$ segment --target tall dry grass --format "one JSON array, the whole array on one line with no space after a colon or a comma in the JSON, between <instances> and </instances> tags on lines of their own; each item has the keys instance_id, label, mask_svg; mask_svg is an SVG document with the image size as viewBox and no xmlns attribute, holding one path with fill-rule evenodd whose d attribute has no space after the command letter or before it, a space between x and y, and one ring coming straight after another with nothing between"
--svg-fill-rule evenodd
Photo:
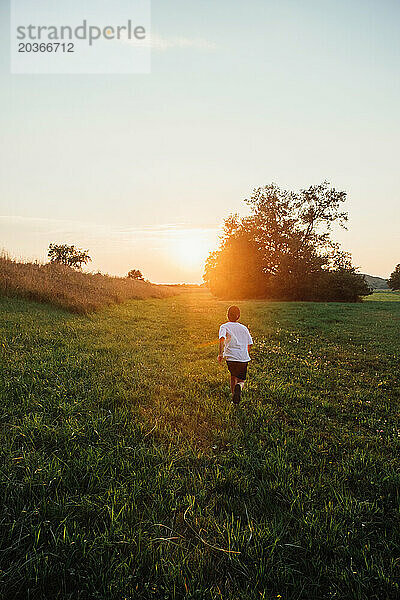
<instances>
[{"instance_id":1,"label":"tall dry grass","mask_svg":"<svg viewBox=\"0 0 400 600\"><path fill-rule=\"evenodd\" d=\"M160 298L173 295L172 289L150 283L100 274L87 274L59 264L53 263L43 264L18 262L3 252L0 256L0 296L15 296L42 302L47 302L73 312L82 314L89 313L111 304L118 303L131 299Z\"/></svg>"}]
</instances>

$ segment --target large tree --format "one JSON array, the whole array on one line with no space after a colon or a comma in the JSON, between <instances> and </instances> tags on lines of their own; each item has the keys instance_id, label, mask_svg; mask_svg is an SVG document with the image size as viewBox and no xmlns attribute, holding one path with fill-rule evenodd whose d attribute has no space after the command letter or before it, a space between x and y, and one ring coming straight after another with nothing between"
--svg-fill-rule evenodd
<instances>
[{"instance_id":1,"label":"large tree","mask_svg":"<svg viewBox=\"0 0 400 600\"><path fill-rule=\"evenodd\" d=\"M388 283L389 287L393 290L400 290L400 264L398 264L395 268L395 269L390 276L389 280L388 278Z\"/></svg>"},{"instance_id":2,"label":"large tree","mask_svg":"<svg viewBox=\"0 0 400 600\"><path fill-rule=\"evenodd\" d=\"M212 293L216 296L221 297L233 296L237 298L255 297L264 297L266 292L266 283L262 275L263 266L262 255L258 245L249 233L241 227L238 217L235 215L228 218L225 222L223 240L219 250L211 253L206 261L204 278L208 283Z\"/></svg>"},{"instance_id":3,"label":"large tree","mask_svg":"<svg viewBox=\"0 0 400 600\"><path fill-rule=\"evenodd\" d=\"M337 299L349 298L348 286L357 283L357 296L370 293L362 277L357 274L351 265L350 259L330 237L334 225L345 227L348 214L341 209L347 193L330 188L327 181L296 193L282 189L273 184L254 190L252 196L246 201L251 210L250 216L240 219L236 214L226 219L219 249L210 255L206 265L204 278L213 293L218 296L245 297L270 297L301 300L325 299L329 295L325 289L328 284L328 272L336 272ZM341 287L337 285L338 280L346 277L346 284Z\"/></svg>"}]
</instances>

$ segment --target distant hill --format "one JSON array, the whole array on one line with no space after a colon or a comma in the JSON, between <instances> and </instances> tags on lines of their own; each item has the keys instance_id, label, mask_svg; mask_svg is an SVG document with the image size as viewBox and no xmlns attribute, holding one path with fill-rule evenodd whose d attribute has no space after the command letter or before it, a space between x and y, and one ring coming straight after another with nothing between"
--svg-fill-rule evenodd
<instances>
[{"instance_id":1,"label":"distant hill","mask_svg":"<svg viewBox=\"0 0 400 600\"><path fill-rule=\"evenodd\" d=\"M375 290L388 290L389 288L387 281L387 280L380 277L377 277L366 274L363 274L367 283L369 287Z\"/></svg>"}]
</instances>

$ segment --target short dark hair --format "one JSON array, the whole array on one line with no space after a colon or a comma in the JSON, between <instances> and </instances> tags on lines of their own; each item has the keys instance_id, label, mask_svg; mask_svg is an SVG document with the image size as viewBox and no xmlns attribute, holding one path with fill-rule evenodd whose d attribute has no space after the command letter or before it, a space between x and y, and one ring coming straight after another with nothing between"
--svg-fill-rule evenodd
<instances>
[{"instance_id":1,"label":"short dark hair","mask_svg":"<svg viewBox=\"0 0 400 600\"><path fill-rule=\"evenodd\" d=\"M240 315L240 308L234 305L229 307L227 315L228 315L228 320L231 321L236 321L239 319Z\"/></svg>"}]
</instances>

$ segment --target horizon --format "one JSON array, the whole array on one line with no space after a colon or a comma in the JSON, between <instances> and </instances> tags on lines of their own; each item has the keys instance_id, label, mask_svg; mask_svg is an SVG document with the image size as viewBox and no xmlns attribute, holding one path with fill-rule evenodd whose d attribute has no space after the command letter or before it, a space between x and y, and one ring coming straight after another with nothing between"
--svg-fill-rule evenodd
<instances>
[{"instance_id":1,"label":"horizon","mask_svg":"<svg viewBox=\"0 0 400 600\"><path fill-rule=\"evenodd\" d=\"M89 269L122 276L131 268L139 268L149 281L169 283L201 283L205 258L216 248L224 219L231 213L247 214L243 200L257 187L274 182L284 189L299 190L327 179L335 189L347 191L348 231L338 231L334 237L349 252L358 271L387 279L398 263L400 199L397 153L399 130L400 80L398 76L400 45L397 29L400 6L390 0L377 3L307 0L300 5L289 0L278 3L255 0L233 7L228 1L195 3L152 1L151 74L109 75L10 75L9 6L1 5L3 50L0 64L3 93L0 102L3 128L0 188L0 246L18 258L45 260L49 243L67 243L88 249L93 260Z\"/></svg>"},{"instance_id":2,"label":"horizon","mask_svg":"<svg viewBox=\"0 0 400 600\"><path fill-rule=\"evenodd\" d=\"M199 281L153 281L147 278L143 272L142 274L146 280L153 284L162 286L163 285L176 285L201 286L206 285L203 280ZM37 258L32 258L12 255L6 248L0 248L0 255L3 253L13 261L25 263L38 262L41 264L45 264L49 262L48 260L41 260ZM90 269L90 264L83 265L81 269L77 269L84 273L91 274L101 273L100 274L112 277L126 277L128 274L109 273L100 269L96 270ZM388 281L389 277L381 277L383 276L362 272L356 267L356 271L362 275L368 276Z\"/></svg>"}]
</instances>

